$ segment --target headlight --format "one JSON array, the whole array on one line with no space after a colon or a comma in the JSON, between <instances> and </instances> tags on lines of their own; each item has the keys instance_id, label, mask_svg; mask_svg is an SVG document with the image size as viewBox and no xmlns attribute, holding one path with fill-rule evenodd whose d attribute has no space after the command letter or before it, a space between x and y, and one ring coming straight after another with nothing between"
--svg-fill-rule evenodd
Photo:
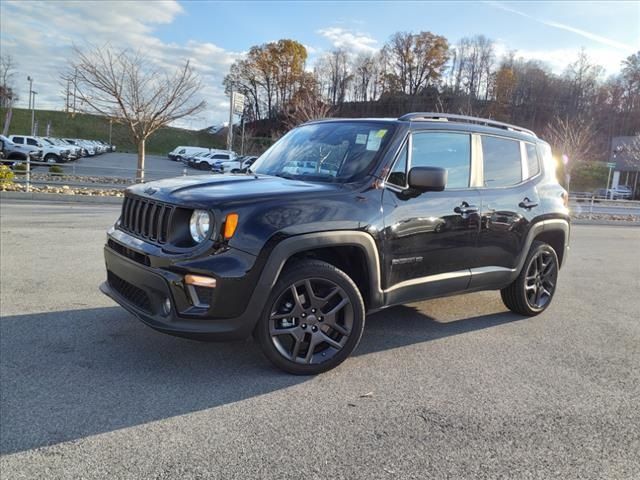
<instances>
[{"instance_id":1,"label":"headlight","mask_svg":"<svg viewBox=\"0 0 640 480\"><path fill-rule=\"evenodd\" d=\"M209 236L211 228L210 216L208 212L204 210L194 210L194 211L190 219L190 233L192 238L196 243L200 243L204 240Z\"/></svg>"}]
</instances>

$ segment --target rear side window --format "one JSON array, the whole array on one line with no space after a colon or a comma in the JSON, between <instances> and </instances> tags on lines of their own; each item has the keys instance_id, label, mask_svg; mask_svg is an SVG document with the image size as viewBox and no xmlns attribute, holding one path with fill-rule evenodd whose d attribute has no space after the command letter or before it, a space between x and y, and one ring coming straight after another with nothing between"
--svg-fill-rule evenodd
<instances>
[{"instance_id":1,"label":"rear side window","mask_svg":"<svg viewBox=\"0 0 640 480\"><path fill-rule=\"evenodd\" d=\"M514 185L522 181L522 168L520 146L518 141L508 139L489 136L482 136L482 148L484 163L484 186L489 188L496 187L502 187Z\"/></svg>"},{"instance_id":2,"label":"rear side window","mask_svg":"<svg viewBox=\"0 0 640 480\"><path fill-rule=\"evenodd\" d=\"M24 140L23 137L13 137L13 142L17 144L24 144Z\"/></svg>"},{"instance_id":3,"label":"rear side window","mask_svg":"<svg viewBox=\"0 0 640 480\"><path fill-rule=\"evenodd\" d=\"M540 171L540 165L536 146L533 144L527 143L525 144L526 148L527 159L528 171L528 178L536 176Z\"/></svg>"},{"instance_id":4,"label":"rear side window","mask_svg":"<svg viewBox=\"0 0 640 480\"><path fill-rule=\"evenodd\" d=\"M416 133L413 137L413 143L411 159L411 167L438 167L447 169L448 175L447 188L468 188L470 179L471 151L471 138L468 134L428 132L430 133Z\"/></svg>"},{"instance_id":5,"label":"rear side window","mask_svg":"<svg viewBox=\"0 0 640 480\"><path fill-rule=\"evenodd\" d=\"M212 156L213 160L214 159L228 160L229 159L229 155L219 154Z\"/></svg>"}]
</instances>

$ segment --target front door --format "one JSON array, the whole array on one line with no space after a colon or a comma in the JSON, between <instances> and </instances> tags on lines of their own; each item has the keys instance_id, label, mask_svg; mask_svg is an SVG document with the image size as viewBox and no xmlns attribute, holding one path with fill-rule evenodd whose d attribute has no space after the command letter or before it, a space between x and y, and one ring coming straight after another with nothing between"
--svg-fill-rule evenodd
<instances>
[{"instance_id":1,"label":"front door","mask_svg":"<svg viewBox=\"0 0 640 480\"><path fill-rule=\"evenodd\" d=\"M413 132L398 158L388 179L383 197L383 210L385 222L384 240L385 286L389 303L401 303L441 294L465 290L469 284L470 276L469 266L476 254L475 250L480 226L480 195L477 189L470 188L471 170L471 135L463 132ZM419 194L407 187L407 171L416 166L429 166L446 168L448 172L448 182L444 191Z\"/></svg>"}]
</instances>

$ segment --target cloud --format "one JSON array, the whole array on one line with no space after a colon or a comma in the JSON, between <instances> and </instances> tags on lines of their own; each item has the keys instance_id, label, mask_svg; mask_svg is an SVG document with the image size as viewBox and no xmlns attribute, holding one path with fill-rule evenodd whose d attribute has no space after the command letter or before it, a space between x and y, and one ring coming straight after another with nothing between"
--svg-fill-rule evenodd
<instances>
[{"instance_id":1,"label":"cloud","mask_svg":"<svg viewBox=\"0 0 640 480\"><path fill-rule=\"evenodd\" d=\"M632 53L636 50L633 46L590 32L568 25L550 20L542 19L533 16L521 11L508 6L502 3L493 1L485 2L492 6L503 10L535 21L542 24L555 28L568 31L593 41L628 53Z\"/></svg>"},{"instance_id":2,"label":"cloud","mask_svg":"<svg viewBox=\"0 0 640 480\"><path fill-rule=\"evenodd\" d=\"M378 50L377 43L378 41L366 34L353 32L344 28L338 27L330 27L318 30L317 33L326 38L331 42L334 47L343 49L355 53L372 53Z\"/></svg>"},{"instance_id":3,"label":"cloud","mask_svg":"<svg viewBox=\"0 0 640 480\"><path fill-rule=\"evenodd\" d=\"M59 80L59 75L66 67L73 53L72 46L82 47L109 44L116 48L130 48L138 50L153 64L161 68L172 69L188 60L200 76L205 86L202 93L207 102L207 109L196 117L182 120L179 125L198 128L222 122L228 113L219 105L228 104L222 83L231 63L241 54L228 51L212 43L191 41L181 44L163 42L155 33L156 27L172 23L177 16L184 12L177 0L155 1L152 6L144 1L112 2L108 1L92 2L28 2L4 1L0 3L0 22L2 53L11 55L19 67L14 82L20 97L19 106L26 106L28 102L27 74L34 78L34 90L38 92L35 103L38 108L62 110L64 106L63 88Z\"/></svg>"},{"instance_id":4,"label":"cloud","mask_svg":"<svg viewBox=\"0 0 640 480\"><path fill-rule=\"evenodd\" d=\"M515 57L527 60L537 60L542 62L548 66L554 74L559 74L564 73L568 65L577 60L582 49L578 47L572 48L544 49L516 49L510 48L499 40L495 45L496 58L499 60L511 51L515 51ZM603 66L607 74L615 74L619 72L621 67L621 62L626 58L626 54L602 47L586 48L585 52L592 63Z\"/></svg>"}]
</instances>

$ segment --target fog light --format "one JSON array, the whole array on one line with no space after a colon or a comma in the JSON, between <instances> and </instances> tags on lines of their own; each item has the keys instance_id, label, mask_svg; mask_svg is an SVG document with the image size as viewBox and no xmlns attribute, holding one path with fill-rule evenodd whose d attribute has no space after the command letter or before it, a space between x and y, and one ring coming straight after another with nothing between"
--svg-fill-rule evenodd
<instances>
[{"instance_id":1,"label":"fog light","mask_svg":"<svg viewBox=\"0 0 640 480\"><path fill-rule=\"evenodd\" d=\"M171 313L171 302L169 298L167 296L164 301L162 307L163 313L166 317L167 316Z\"/></svg>"}]
</instances>

